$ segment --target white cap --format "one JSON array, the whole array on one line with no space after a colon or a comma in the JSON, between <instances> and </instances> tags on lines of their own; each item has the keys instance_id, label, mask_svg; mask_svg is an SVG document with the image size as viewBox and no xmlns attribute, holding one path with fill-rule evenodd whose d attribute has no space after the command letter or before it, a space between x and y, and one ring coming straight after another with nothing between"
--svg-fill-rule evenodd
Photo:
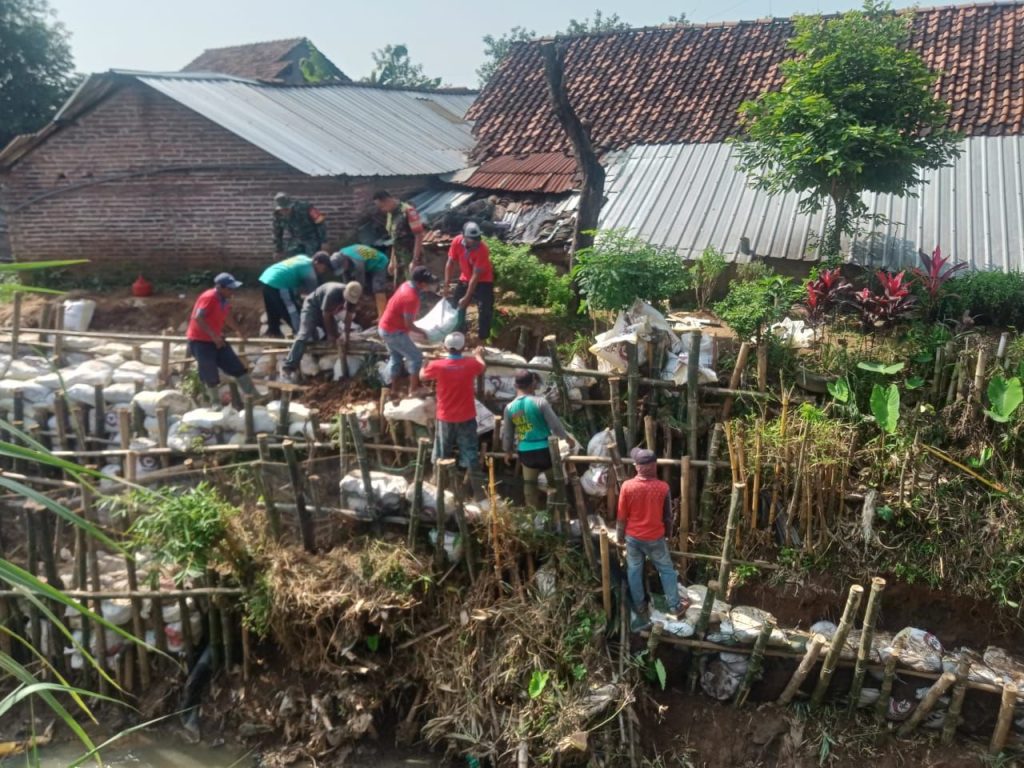
<instances>
[{"instance_id":1,"label":"white cap","mask_svg":"<svg viewBox=\"0 0 1024 768\"><path fill-rule=\"evenodd\" d=\"M347 283L344 289L343 295L346 301L353 304L357 303L361 298L363 291L362 285L357 281L352 281Z\"/></svg>"},{"instance_id":2,"label":"white cap","mask_svg":"<svg viewBox=\"0 0 1024 768\"><path fill-rule=\"evenodd\" d=\"M464 334L460 332L452 332L445 337L444 342L444 347L449 350L458 352L464 349L466 342Z\"/></svg>"}]
</instances>

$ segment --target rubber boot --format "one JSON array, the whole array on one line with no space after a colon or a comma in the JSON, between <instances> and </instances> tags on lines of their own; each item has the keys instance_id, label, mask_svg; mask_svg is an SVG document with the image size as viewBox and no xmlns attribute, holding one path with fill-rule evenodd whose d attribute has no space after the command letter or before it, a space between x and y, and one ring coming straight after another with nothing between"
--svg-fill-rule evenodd
<instances>
[{"instance_id":1,"label":"rubber boot","mask_svg":"<svg viewBox=\"0 0 1024 768\"><path fill-rule=\"evenodd\" d=\"M240 391L245 395L249 395L254 397L258 397L258 393L250 375L247 373L236 378Z\"/></svg>"},{"instance_id":2,"label":"rubber boot","mask_svg":"<svg viewBox=\"0 0 1024 768\"><path fill-rule=\"evenodd\" d=\"M219 385L213 386L208 385L206 388L207 394L212 407L217 408L222 407L222 404Z\"/></svg>"}]
</instances>

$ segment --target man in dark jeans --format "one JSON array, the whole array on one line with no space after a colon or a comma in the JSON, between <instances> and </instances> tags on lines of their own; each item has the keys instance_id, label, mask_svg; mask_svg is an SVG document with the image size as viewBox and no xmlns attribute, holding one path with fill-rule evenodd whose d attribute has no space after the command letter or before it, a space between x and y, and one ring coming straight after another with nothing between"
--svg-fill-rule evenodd
<instances>
[{"instance_id":1,"label":"man in dark jeans","mask_svg":"<svg viewBox=\"0 0 1024 768\"><path fill-rule=\"evenodd\" d=\"M475 222L466 222L461 235L456 236L451 244L445 269L445 295L448 296L449 286L457 266L460 273L453 298L459 308L459 331L466 332L466 310L471 302L476 302L478 310L478 339L481 344L488 339L493 318L494 296L494 274L488 246L482 239L482 232Z\"/></svg>"},{"instance_id":2,"label":"man in dark jeans","mask_svg":"<svg viewBox=\"0 0 1024 768\"><path fill-rule=\"evenodd\" d=\"M300 364L307 344L317 340L319 328L323 330L328 343L337 344L340 339L337 326L337 315L344 313L344 338L348 338L353 317L362 294L362 285L354 281L347 284L332 282L324 283L306 297L302 309L298 332L292 347L283 365L284 376L297 383Z\"/></svg>"},{"instance_id":3,"label":"man in dark jeans","mask_svg":"<svg viewBox=\"0 0 1024 768\"><path fill-rule=\"evenodd\" d=\"M186 335L190 352L196 361L200 380L206 386L212 405L220 406L220 370L236 379L242 392L254 396L258 394L246 368L224 337L223 332L225 325L245 339L230 311L230 299L234 291L243 285L228 273L221 273L214 279L214 287L202 293L196 301L192 311Z\"/></svg>"},{"instance_id":4,"label":"man in dark jeans","mask_svg":"<svg viewBox=\"0 0 1024 768\"><path fill-rule=\"evenodd\" d=\"M298 332L299 328L301 297L312 293L317 287L320 278L330 272L331 266L330 257L324 252L319 252L312 258L305 255L293 256L270 265L258 278L263 288L264 304L267 317L267 337L282 338L281 323L285 322L291 327L293 334Z\"/></svg>"}]
</instances>

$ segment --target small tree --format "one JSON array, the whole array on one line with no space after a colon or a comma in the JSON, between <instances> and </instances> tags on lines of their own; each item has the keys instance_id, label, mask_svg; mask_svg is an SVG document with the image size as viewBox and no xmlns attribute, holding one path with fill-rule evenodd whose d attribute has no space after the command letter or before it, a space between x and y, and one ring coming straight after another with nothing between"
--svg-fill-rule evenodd
<instances>
[{"instance_id":1,"label":"small tree","mask_svg":"<svg viewBox=\"0 0 1024 768\"><path fill-rule=\"evenodd\" d=\"M599 310L616 310L628 308L638 299L657 304L685 291L689 286L689 276L677 254L669 249L653 245L619 230L599 232L592 247L580 250L576 255L576 264L571 273L590 307Z\"/></svg>"},{"instance_id":2,"label":"small tree","mask_svg":"<svg viewBox=\"0 0 1024 768\"><path fill-rule=\"evenodd\" d=\"M72 73L73 63L66 28L56 20L46 0L3 0L0 4L0 149L16 135L38 130L51 118L76 85L79 78Z\"/></svg>"},{"instance_id":3,"label":"small tree","mask_svg":"<svg viewBox=\"0 0 1024 768\"><path fill-rule=\"evenodd\" d=\"M435 89L440 86L441 78L430 78L424 75L422 65L411 63L407 46L403 44L387 45L372 54L375 67L371 74L362 81L371 84L400 88L414 88Z\"/></svg>"},{"instance_id":4,"label":"small tree","mask_svg":"<svg viewBox=\"0 0 1024 768\"><path fill-rule=\"evenodd\" d=\"M841 236L854 234L868 211L860 196L865 191L903 196L912 195L923 170L944 167L959 154L958 136L946 127L949 106L932 94L937 75L928 69L918 53L909 49L910 15L896 15L883 0L865 0L864 8L827 21L818 16L798 18L790 46L797 56L779 65L784 78L782 88L740 105L748 140L738 143L739 168L751 176L754 187L774 193L794 191L803 194L799 211L814 214L830 201L834 212L818 255L830 258L839 254Z\"/></svg>"},{"instance_id":5,"label":"small tree","mask_svg":"<svg viewBox=\"0 0 1024 768\"><path fill-rule=\"evenodd\" d=\"M562 36L570 36L626 30L631 28L629 23L622 20L616 12L606 16L599 9L594 12L593 18L585 18L581 20L571 19L567 28L558 34Z\"/></svg>"},{"instance_id":6,"label":"small tree","mask_svg":"<svg viewBox=\"0 0 1024 768\"><path fill-rule=\"evenodd\" d=\"M689 268L689 273L693 286L697 308L701 310L705 310L713 294L719 278L728 266L724 255L712 246L708 246Z\"/></svg>"}]
</instances>

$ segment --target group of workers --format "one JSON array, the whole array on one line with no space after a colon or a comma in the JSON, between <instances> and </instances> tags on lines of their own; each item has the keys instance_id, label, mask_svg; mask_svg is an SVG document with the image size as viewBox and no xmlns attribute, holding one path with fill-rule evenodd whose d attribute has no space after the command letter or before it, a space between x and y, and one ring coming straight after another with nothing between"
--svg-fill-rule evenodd
<instances>
[{"instance_id":1,"label":"group of workers","mask_svg":"<svg viewBox=\"0 0 1024 768\"><path fill-rule=\"evenodd\" d=\"M275 198L275 244L282 259L271 265L260 276L267 316L267 336L281 337L281 323L290 326L296 338L282 367L287 375L297 372L307 344L323 333L331 344L346 338L365 290L375 297L378 334L388 350L392 394L400 397L399 382L407 373L409 395L425 395L421 382L434 381L437 402L433 460L456 457L469 476L475 498L483 495L474 382L487 369L481 346L466 355L465 312L472 300L478 303L478 338L482 344L489 336L493 314L494 276L489 250L476 223L468 221L449 249L440 294L459 308L459 329L447 335L443 342L444 356L423 366L423 354L416 341L423 341L414 325L419 316L424 295L437 292L439 280L422 262L422 224L414 207L382 191L373 196L379 210L386 213L391 255L367 245L355 244L329 254L322 249L325 241L325 217L314 206L279 193ZM643 621L650 615L643 582L644 560L650 560L661 578L669 615L679 611L678 581L666 540L672 526L670 486L658 478L656 455L648 449L635 449L630 453L638 474L621 485L617 514L617 540L625 547L629 590L635 614ZM523 369L515 372L516 397L504 408L501 438L507 464L517 457L523 471L525 501L539 507L539 475L553 466L547 438L571 439L546 398L537 395L538 375ZM225 327L245 338L230 313L230 297L242 284L228 273L221 273L195 303L188 326L189 349L197 364L199 375L215 404L219 402L220 370L236 379L243 393L257 395L246 368L223 336ZM388 276L396 278L406 268L409 276L387 299Z\"/></svg>"}]
</instances>

